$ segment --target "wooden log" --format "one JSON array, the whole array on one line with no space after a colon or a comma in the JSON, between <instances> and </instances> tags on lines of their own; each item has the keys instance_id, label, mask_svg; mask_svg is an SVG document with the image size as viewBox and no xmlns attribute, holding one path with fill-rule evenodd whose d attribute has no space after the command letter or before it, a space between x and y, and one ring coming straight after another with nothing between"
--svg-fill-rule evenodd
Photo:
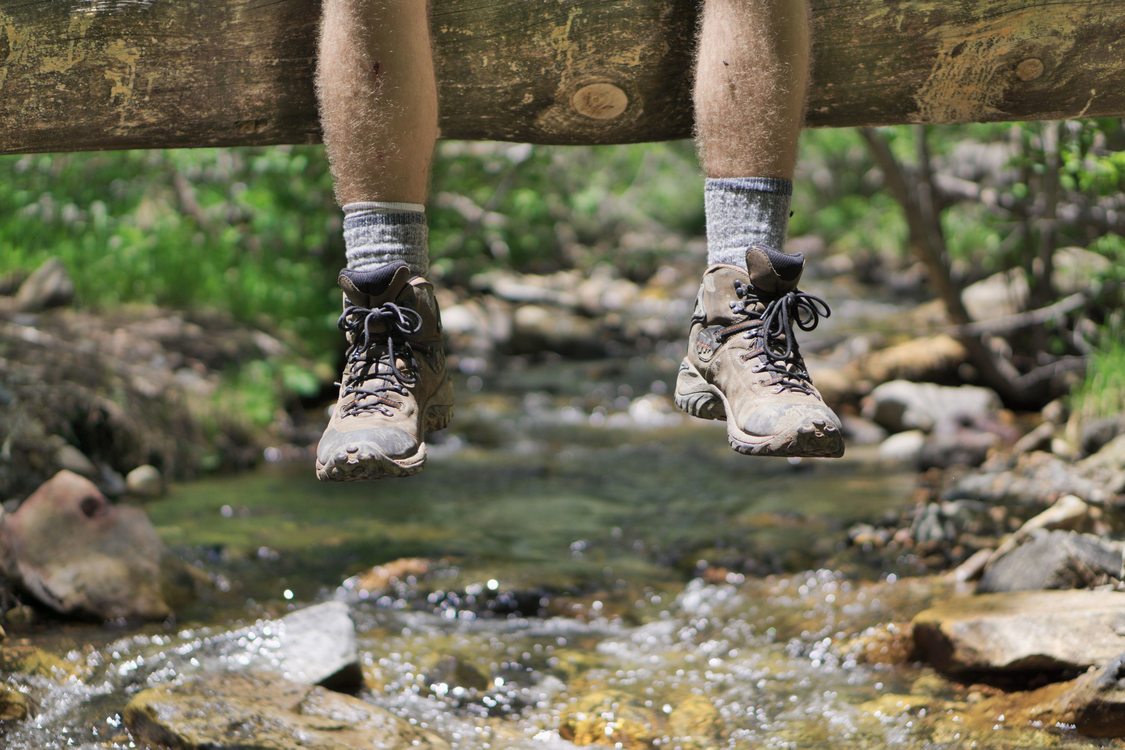
<instances>
[{"instance_id":1,"label":"wooden log","mask_svg":"<svg viewBox=\"0 0 1125 750\"><path fill-rule=\"evenodd\" d=\"M303 0L0 0L0 153L141 147L309 143L319 139L312 80L319 3ZM926 122L935 123L1125 114L1125 0L814 0L815 73L808 114L810 126L836 126ZM691 133L690 91L696 0L433 0L432 22L440 82L442 127L444 136L552 143L614 143L678 138Z\"/></svg>"}]
</instances>

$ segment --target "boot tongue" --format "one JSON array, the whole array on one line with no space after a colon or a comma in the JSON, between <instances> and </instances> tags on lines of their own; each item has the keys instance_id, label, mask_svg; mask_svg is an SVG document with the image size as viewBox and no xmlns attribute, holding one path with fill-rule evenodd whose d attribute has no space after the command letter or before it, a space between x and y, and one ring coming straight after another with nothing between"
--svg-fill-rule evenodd
<instances>
[{"instance_id":1,"label":"boot tongue","mask_svg":"<svg viewBox=\"0 0 1125 750\"><path fill-rule=\"evenodd\" d=\"M365 307L374 307L395 299L412 276L407 264L398 263L380 267L372 270L362 271L347 269L341 271L338 278L338 284L353 304Z\"/></svg>"},{"instance_id":2,"label":"boot tongue","mask_svg":"<svg viewBox=\"0 0 1125 750\"><path fill-rule=\"evenodd\" d=\"M789 255L768 247L760 246L752 246L746 253L746 266L753 286L768 294L784 294L796 289L803 271L804 259L802 254Z\"/></svg>"}]
</instances>

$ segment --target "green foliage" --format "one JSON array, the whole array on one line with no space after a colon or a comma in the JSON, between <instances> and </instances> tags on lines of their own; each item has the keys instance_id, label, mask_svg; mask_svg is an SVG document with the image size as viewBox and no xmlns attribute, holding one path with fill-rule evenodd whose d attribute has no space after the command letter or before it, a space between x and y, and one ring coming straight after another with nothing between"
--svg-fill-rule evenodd
<instances>
[{"instance_id":1,"label":"green foliage","mask_svg":"<svg viewBox=\"0 0 1125 750\"><path fill-rule=\"evenodd\" d=\"M317 348L326 348L332 336L333 301L323 291L333 282L332 264L342 253L338 216L331 198L330 177L319 149L281 147L269 149L220 149L19 156L0 158L0 272L33 268L50 256L60 257L75 278L80 303L97 308L133 301L153 302L172 307L213 306L272 329L280 327Z\"/></svg>"},{"instance_id":2,"label":"green foliage","mask_svg":"<svg viewBox=\"0 0 1125 750\"><path fill-rule=\"evenodd\" d=\"M1125 414L1125 320L1119 312L1103 327L1101 344L1092 359L1085 381L1074 393L1071 400L1072 409L1081 422Z\"/></svg>"}]
</instances>

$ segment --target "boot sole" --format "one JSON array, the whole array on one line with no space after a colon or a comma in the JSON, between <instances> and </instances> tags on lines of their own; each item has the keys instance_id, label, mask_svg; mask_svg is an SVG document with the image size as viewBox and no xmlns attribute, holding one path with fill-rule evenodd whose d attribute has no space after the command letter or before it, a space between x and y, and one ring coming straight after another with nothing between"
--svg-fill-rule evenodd
<instances>
[{"instance_id":1,"label":"boot sole","mask_svg":"<svg viewBox=\"0 0 1125 750\"><path fill-rule=\"evenodd\" d=\"M418 449L414 453L400 457L390 457L373 450L367 453L361 450L355 454L339 453L326 463L316 460L316 475L319 480L341 482L412 476L420 472L424 465L427 455L425 439L426 434L447 428L453 417L453 404L428 406Z\"/></svg>"},{"instance_id":2,"label":"boot sole","mask_svg":"<svg viewBox=\"0 0 1125 750\"><path fill-rule=\"evenodd\" d=\"M735 451L746 455L788 457L841 457L844 453L844 444L842 435L835 425L816 422L794 435L753 435L742 430L732 421L728 420L729 405L725 396L717 387L707 382L694 366L685 359L681 364L677 378L674 399L676 406L687 414L700 418L727 422L728 442Z\"/></svg>"}]
</instances>

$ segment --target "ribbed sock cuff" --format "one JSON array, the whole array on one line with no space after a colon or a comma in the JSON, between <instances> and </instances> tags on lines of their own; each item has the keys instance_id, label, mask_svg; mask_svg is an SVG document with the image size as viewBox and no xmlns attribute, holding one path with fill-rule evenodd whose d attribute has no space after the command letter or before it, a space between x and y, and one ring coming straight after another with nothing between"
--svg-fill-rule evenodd
<instances>
[{"instance_id":1,"label":"ribbed sock cuff","mask_svg":"<svg viewBox=\"0 0 1125 750\"><path fill-rule=\"evenodd\" d=\"M712 265L722 263L744 267L746 251L753 245L760 245L782 250L788 227L793 186L791 181L783 178L745 177L741 178L708 178L705 184L705 202L708 248L708 263Z\"/></svg>"},{"instance_id":2,"label":"ribbed sock cuff","mask_svg":"<svg viewBox=\"0 0 1125 750\"><path fill-rule=\"evenodd\" d=\"M425 274L428 269L428 232L423 205L406 203L363 202L346 204L343 209L345 215L343 229L348 269L370 271L395 262L405 262L415 274Z\"/></svg>"}]
</instances>

